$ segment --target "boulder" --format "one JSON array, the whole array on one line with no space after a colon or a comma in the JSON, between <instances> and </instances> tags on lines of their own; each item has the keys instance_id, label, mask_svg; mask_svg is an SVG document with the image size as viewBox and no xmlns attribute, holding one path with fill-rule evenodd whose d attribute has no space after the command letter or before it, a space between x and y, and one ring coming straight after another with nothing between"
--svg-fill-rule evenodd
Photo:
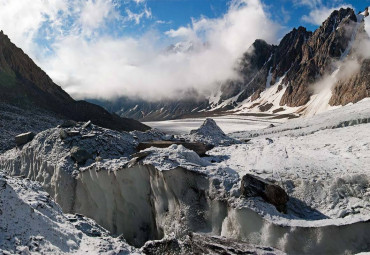
<instances>
[{"instance_id":1,"label":"boulder","mask_svg":"<svg viewBox=\"0 0 370 255\"><path fill-rule=\"evenodd\" d=\"M26 133L20 134L15 137L15 141L17 146L20 146L25 144L31 141L32 141L35 136L36 135L32 132L28 132Z\"/></svg>"},{"instance_id":2,"label":"boulder","mask_svg":"<svg viewBox=\"0 0 370 255\"><path fill-rule=\"evenodd\" d=\"M82 148L75 146L71 149L70 154L73 160L79 164L84 164L88 159L92 159L92 156L89 152Z\"/></svg>"},{"instance_id":3,"label":"boulder","mask_svg":"<svg viewBox=\"0 0 370 255\"><path fill-rule=\"evenodd\" d=\"M286 212L286 204L289 199L289 197L283 188L266 180L256 176L249 174L243 176L241 183L241 187L240 190L242 195L246 197L261 197L267 202L275 206L279 212Z\"/></svg>"},{"instance_id":4,"label":"boulder","mask_svg":"<svg viewBox=\"0 0 370 255\"><path fill-rule=\"evenodd\" d=\"M66 132L63 128L59 133L60 138L63 140L67 138L68 136L67 130Z\"/></svg>"}]
</instances>

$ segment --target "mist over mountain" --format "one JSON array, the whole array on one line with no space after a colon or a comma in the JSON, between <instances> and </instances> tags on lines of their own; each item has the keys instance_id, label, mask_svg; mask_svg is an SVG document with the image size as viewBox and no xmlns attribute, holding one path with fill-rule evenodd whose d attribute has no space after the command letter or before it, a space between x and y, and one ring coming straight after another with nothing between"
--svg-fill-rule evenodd
<instances>
[{"instance_id":1,"label":"mist over mountain","mask_svg":"<svg viewBox=\"0 0 370 255\"><path fill-rule=\"evenodd\" d=\"M246 103L250 111L265 112L271 109L278 110L282 113L290 108L299 107L294 111L298 114L314 114L320 111L307 107L314 100L319 100L317 95L326 93L324 97L329 99L320 102L322 109L334 106L357 102L370 95L368 80L369 66L369 41L368 26L369 20L364 12L357 14L350 8L343 8L332 12L319 28L312 32L303 27L295 28L283 37L277 45L268 44L265 40L257 39L237 62L235 69L238 74L237 78L222 82L212 90L208 90L208 95L203 93L198 97L182 99L181 90L177 96L157 102L131 99L127 96L114 100L110 103L98 100L93 102L98 103L123 116L135 118L141 120L157 120L170 119L189 116L205 115L205 111L210 116L215 113L219 114L227 110L241 111L246 112ZM261 93L275 85L278 84L275 90L281 94L279 100L272 98L260 101ZM273 100L279 107L272 109Z\"/></svg>"}]
</instances>

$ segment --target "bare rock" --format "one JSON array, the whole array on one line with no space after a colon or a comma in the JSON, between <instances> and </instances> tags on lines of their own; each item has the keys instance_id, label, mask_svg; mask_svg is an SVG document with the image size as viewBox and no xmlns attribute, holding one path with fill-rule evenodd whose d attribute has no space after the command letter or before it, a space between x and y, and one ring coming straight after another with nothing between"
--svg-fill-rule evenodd
<instances>
[{"instance_id":1,"label":"bare rock","mask_svg":"<svg viewBox=\"0 0 370 255\"><path fill-rule=\"evenodd\" d=\"M255 92L251 97L251 100L252 102L258 99L259 97L260 99L260 94L264 91L261 89L259 89L256 91Z\"/></svg>"},{"instance_id":2,"label":"bare rock","mask_svg":"<svg viewBox=\"0 0 370 255\"><path fill-rule=\"evenodd\" d=\"M278 211L282 212L286 212L286 203L288 202L289 198L287 194L284 189L277 185L270 182L259 177L248 174L242 177L241 186L241 194L247 197L261 197L267 202L274 205Z\"/></svg>"},{"instance_id":3,"label":"bare rock","mask_svg":"<svg viewBox=\"0 0 370 255\"><path fill-rule=\"evenodd\" d=\"M62 140L66 139L69 135L68 136L68 132L63 129L61 131L60 129L59 136Z\"/></svg>"},{"instance_id":4,"label":"bare rock","mask_svg":"<svg viewBox=\"0 0 370 255\"><path fill-rule=\"evenodd\" d=\"M70 154L73 160L79 164L84 164L88 159L92 159L92 155L86 150L82 148L76 146L71 149Z\"/></svg>"},{"instance_id":5,"label":"bare rock","mask_svg":"<svg viewBox=\"0 0 370 255\"><path fill-rule=\"evenodd\" d=\"M349 103L355 103L365 98L370 96L370 82L369 84L370 76L370 60L368 59L362 62L359 70L351 76L344 79L338 81L333 89L333 93L331 98L329 102L330 105L345 105Z\"/></svg>"}]
</instances>

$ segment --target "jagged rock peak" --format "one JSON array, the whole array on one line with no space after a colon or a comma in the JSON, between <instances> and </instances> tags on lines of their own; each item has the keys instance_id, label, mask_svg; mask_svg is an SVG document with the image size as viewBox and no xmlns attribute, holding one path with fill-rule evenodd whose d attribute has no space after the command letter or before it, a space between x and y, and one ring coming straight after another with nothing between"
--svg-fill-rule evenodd
<instances>
[{"instance_id":1,"label":"jagged rock peak","mask_svg":"<svg viewBox=\"0 0 370 255\"><path fill-rule=\"evenodd\" d=\"M338 10L334 10L331 14L323 23L320 28L330 28L326 31L329 33L330 33L339 25L341 21L347 18L355 22L357 22L357 18L353 9L351 8L342 8Z\"/></svg>"}]
</instances>

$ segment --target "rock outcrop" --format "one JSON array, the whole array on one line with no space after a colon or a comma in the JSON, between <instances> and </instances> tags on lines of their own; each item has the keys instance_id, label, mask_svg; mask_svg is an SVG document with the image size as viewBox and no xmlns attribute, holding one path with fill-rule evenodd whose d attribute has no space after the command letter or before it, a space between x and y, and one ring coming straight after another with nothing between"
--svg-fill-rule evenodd
<instances>
[{"instance_id":1,"label":"rock outcrop","mask_svg":"<svg viewBox=\"0 0 370 255\"><path fill-rule=\"evenodd\" d=\"M78 163L81 164L85 164L85 163L88 159L92 159L92 155L86 150L82 148L76 146L72 148L70 154L73 160Z\"/></svg>"}]
</instances>

